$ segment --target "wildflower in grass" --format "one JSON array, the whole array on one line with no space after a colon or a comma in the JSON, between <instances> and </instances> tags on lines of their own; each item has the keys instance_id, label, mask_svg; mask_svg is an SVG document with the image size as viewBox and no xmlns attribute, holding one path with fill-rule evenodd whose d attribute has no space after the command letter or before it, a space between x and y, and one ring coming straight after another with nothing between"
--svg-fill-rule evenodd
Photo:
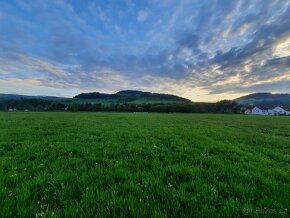
<instances>
[{"instance_id":1,"label":"wildflower in grass","mask_svg":"<svg viewBox=\"0 0 290 218\"><path fill-rule=\"evenodd\" d=\"M46 214L42 211L40 212L35 214L35 216L36 218L41 217L42 217Z\"/></svg>"},{"instance_id":2,"label":"wildflower in grass","mask_svg":"<svg viewBox=\"0 0 290 218\"><path fill-rule=\"evenodd\" d=\"M280 214L284 214L287 213L288 209L286 208L282 209L280 209L279 212Z\"/></svg>"},{"instance_id":3,"label":"wildflower in grass","mask_svg":"<svg viewBox=\"0 0 290 218\"><path fill-rule=\"evenodd\" d=\"M11 197L13 195L13 191L8 191L8 196Z\"/></svg>"}]
</instances>

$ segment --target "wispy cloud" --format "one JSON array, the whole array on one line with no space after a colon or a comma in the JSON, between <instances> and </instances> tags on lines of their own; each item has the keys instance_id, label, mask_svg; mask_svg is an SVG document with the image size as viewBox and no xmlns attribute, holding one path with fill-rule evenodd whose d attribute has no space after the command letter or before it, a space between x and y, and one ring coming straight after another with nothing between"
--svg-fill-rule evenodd
<instances>
[{"instance_id":1,"label":"wispy cloud","mask_svg":"<svg viewBox=\"0 0 290 218\"><path fill-rule=\"evenodd\" d=\"M32 93L57 92L71 90L71 95L76 94L75 91L105 91L112 92L124 89L136 89L177 94L196 100L212 101L239 96L245 93L270 91L277 92L290 92L289 82L290 62L290 1L254 0L250 2L225 0L185 1L172 0L168 1L137 1L125 0L118 3L109 3L102 1L79 1L78 3L64 0L40 1L26 0L28 1L0 1L0 72L1 92L21 91ZM21 81L29 81L30 86L21 85Z\"/></svg>"},{"instance_id":2,"label":"wispy cloud","mask_svg":"<svg viewBox=\"0 0 290 218\"><path fill-rule=\"evenodd\" d=\"M138 20L140 22L142 22L146 20L148 16L149 15L147 11L143 10L142 10L138 11L137 21Z\"/></svg>"}]
</instances>

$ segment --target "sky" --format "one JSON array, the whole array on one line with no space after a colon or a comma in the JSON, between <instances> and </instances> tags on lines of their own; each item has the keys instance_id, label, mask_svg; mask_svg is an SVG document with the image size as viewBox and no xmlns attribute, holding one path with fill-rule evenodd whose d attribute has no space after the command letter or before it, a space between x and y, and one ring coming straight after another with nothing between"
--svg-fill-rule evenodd
<instances>
[{"instance_id":1,"label":"sky","mask_svg":"<svg viewBox=\"0 0 290 218\"><path fill-rule=\"evenodd\" d=\"M136 90L174 94L196 101L216 101L224 99L233 99L240 96L256 92L290 93L290 0L93 0L0 0L0 93L35 95L73 96L82 92L99 92L112 93L122 90Z\"/></svg>"}]
</instances>

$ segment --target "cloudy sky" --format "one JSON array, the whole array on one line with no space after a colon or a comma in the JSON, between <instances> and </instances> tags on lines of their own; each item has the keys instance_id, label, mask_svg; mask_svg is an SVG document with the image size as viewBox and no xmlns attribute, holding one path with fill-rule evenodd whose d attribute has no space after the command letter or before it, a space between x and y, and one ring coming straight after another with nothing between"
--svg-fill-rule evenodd
<instances>
[{"instance_id":1,"label":"cloudy sky","mask_svg":"<svg viewBox=\"0 0 290 218\"><path fill-rule=\"evenodd\" d=\"M10 93L36 95L74 96L80 92L98 91L111 93L121 90L129 89L176 94L197 101L214 101L224 99L231 99L241 95L256 92L267 92L290 93L290 0L284 0L141 0L0 0L0 93Z\"/></svg>"}]
</instances>

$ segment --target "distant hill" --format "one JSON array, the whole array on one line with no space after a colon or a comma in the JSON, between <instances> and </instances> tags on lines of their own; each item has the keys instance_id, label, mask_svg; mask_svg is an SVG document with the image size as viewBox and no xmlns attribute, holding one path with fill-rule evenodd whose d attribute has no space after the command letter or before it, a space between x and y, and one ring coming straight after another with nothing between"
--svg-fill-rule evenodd
<instances>
[{"instance_id":1,"label":"distant hill","mask_svg":"<svg viewBox=\"0 0 290 218\"><path fill-rule=\"evenodd\" d=\"M72 98L66 98L50 96L31 96L7 94L0 94L0 111L69 111L73 112L80 111L90 111L92 112L103 111L134 112L155 112L170 113L174 112L185 113L238 113L241 106L234 101L225 100L215 103L192 102L188 99L173 95L147 92L132 90L123 90L125 91L120 91L114 94L109 94L96 92L90 93L82 93Z\"/></svg>"},{"instance_id":2,"label":"distant hill","mask_svg":"<svg viewBox=\"0 0 290 218\"><path fill-rule=\"evenodd\" d=\"M146 92L134 90L123 90L125 91L120 91L114 94L109 94L96 92L90 93L82 93L76 96L74 96L74 99L85 99L110 101L114 102L131 103L142 103L163 102L191 102L190 100L177 96L173 95L156 93Z\"/></svg>"},{"instance_id":3,"label":"distant hill","mask_svg":"<svg viewBox=\"0 0 290 218\"><path fill-rule=\"evenodd\" d=\"M56 110L62 110L72 105L79 105L73 107L79 107L84 109L82 110L96 110L91 108L87 105L102 105L102 107L109 107L112 105L118 105L133 104L137 105L146 104L174 104L191 103L191 101L187 99L173 95L154 93L131 90L125 90L113 94L109 94L96 92L90 93L82 93L72 98L68 98L52 96L31 96L11 94L0 94L0 110L8 110L14 108L20 110L24 110L26 109L35 111ZM122 108L118 109L111 109L114 110L123 110Z\"/></svg>"},{"instance_id":4,"label":"distant hill","mask_svg":"<svg viewBox=\"0 0 290 218\"><path fill-rule=\"evenodd\" d=\"M250 105L264 107L269 107L269 108L277 106L289 107L290 105L290 94L282 94L262 93L255 93L249 95L243 96L233 100L241 104L246 105Z\"/></svg>"},{"instance_id":5,"label":"distant hill","mask_svg":"<svg viewBox=\"0 0 290 218\"><path fill-rule=\"evenodd\" d=\"M1 94L0 92L0 100L19 100L34 99L38 99L50 101L53 101L67 99L63 97L49 96L29 96L25 95L9 94Z\"/></svg>"}]
</instances>

